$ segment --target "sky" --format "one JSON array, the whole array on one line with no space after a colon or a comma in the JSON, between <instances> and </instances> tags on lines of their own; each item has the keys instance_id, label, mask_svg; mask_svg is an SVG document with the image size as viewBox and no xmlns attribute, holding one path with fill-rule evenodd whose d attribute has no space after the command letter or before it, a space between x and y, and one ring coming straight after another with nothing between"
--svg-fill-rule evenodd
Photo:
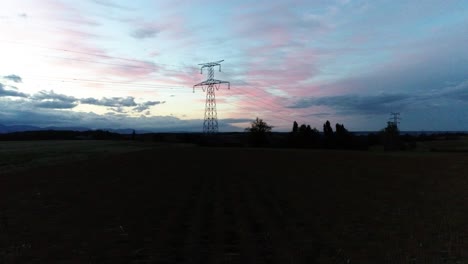
<instances>
[{"instance_id":1,"label":"sky","mask_svg":"<svg viewBox=\"0 0 468 264\"><path fill-rule=\"evenodd\" d=\"M222 60L221 69L215 67L215 79L230 81L231 87L221 85L216 92L217 114L220 132L242 131L257 117L273 126L273 131L290 131L294 121L321 129L326 121L343 124L349 131L376 131L385 127L392 111L401 113L400 130L425 131L468 131L468 0L452 1L296 0L218 1L208 0L134 1L90 0L16 0L3 2L0 11L0 124L67 127L110 128L129 128L148 131L202 131L205 112L206 91L194 85L207 79L206 71L201 74L199 64Z\"/></svg>"}]
</instances>

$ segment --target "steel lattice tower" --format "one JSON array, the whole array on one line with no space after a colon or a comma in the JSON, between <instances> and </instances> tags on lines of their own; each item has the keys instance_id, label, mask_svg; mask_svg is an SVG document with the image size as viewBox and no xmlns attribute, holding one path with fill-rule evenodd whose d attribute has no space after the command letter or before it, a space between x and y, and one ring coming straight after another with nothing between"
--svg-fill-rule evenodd
<instances>
[{"instance_id":1,"label":"steel lattice tower","mask_svg":"<svg viewBox=\"0 0 468 264\"><path fill-rule=\"evenodd\" d=\"M390 118L391 122L392 123L397 127L399 126L397 125L401 122L399 122L400 118L400 113L398 112L392 112L391 115L392 117Z\"/></svg>"},{"instance_id":2,"label":"steel lattice tower","mask_svg":"<svg viewBox=\"0 0 468 264\"><path fill-rule=\"evenodd\" d=\"M193 92L195 92L195 86L201 86L203 91L206 92L205 114L204 116L203 131L205 134L216 133L218 132L218 125L216 105L215 94L215 89L219 91L220 84L227 83L230 90L230 82L218 80L214 79L214 67L219 65L219 70L221 73L221 65L220 63L225 60L220 60L220 61L198 64L202 65L200 69L200 73L203 74L203 69L208 67L208 79L193 86Z\"/></svg>"}]
</instances>

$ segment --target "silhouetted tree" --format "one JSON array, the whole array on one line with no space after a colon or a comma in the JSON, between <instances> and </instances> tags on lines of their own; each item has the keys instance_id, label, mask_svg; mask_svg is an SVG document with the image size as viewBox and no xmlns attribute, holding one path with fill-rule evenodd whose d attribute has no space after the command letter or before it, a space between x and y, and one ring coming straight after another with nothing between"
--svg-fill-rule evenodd
<instances>
[{"instance_id":1,"label":"silhouetted tree","mask_svg":"<svg viewBox=\"0 0 468 264\"><path fill-rule=\"evenodd\" d=\"M254 146L265 146L268 140L268 134L271 133L273 127L269 125L261 119L257 118L251 123L251 127L245 129L246 132L249 132L249 137L250 143Z\"/></svg>"},{"instance_id":2,"label":"silhouetted tree","mask_svg":"<svg viewBox=\"0 0 468 264\"><path fill-rule=\"evenodd\" d=\"M320 133L316 128L312 129L310 125L302 124L300 127L295 120L293 126L293 130L289 135L289 146L303 148L317 147L320 139Z\"/></svg>"},{"instance_id":3,"label":"silhouetted tree","mask_svg":"<svg viewBox=\"0 0 468 264\"><path fill-rule=\"evenodd\" d=\"M315 128L312 129L309 124L308 126L307 124L306 131L306 136L308 140L308 143L309 147L316 147L319 145L320 137L320 132Z\"/></svg>"},{"instance_id":4,"label":"silhouetted tree","mask_svg":"<svg viewBox=\"0 0 468 264\"><path fill-rule=\"evenodd\" d=\"M397 150L401 147L401 142L399 136L399 130L396 124L392 122L388 122L386 128L382 131L383 136L384 150L388 151L391 150Z\"/></svg>"},{"instance_id":5,"label":"silhouetted tree","mask_svg":"<svg viewBox=\"0 0 468 264\"><path fill-rule=\"evenodd\" d=\"M343 124L340 124L338 123L334 126L336 127L335 134L335 138L337 147L344 148L350 148L352 145L352 136L350 132L345 128Z\"/></svg>"},{"instance_id":6,"label":"silhouetted tree","mask_svg":"<svg viewBox=\"0 0 468 264\"><path fill-rule=\"evenodd\" d=\"M336 127L336 131L335 129L337 136L340 135L340 136L343 135L347 135L345 134L349 133L347 129L345 128L343 124L341 124L337 123L335 127Z\"/></svg>"},{"instance_id":7,"label":"silhouetted tree","mask_svg":"<svg viewBox=\"0 0 468 264\"><path fill-rule=\"evenodd\" d=\"M327 120L323 126L323 130L324 140L323 142L325 147L330 148L330 147L334 147L335 143L334 142L334 135L333 130L331 126L329 121Z\"/></svg>"},{"instance_id":8,"label":"silhouetted tree","mask_svg":"<svg viewBox=\"0 0 468 264\"><path fill-rule=\"evenodd\" d=\"M329 121L327 120L325 124L323 126L323 132L325 137L327 138L331 138L333 135L333 130L331 126Z\"/></svg>"},{"instance_id":9,"label":"silhouetted tree","mask_svg":"<svg viewBox=\"0 0 468 264\"><path fill-rule=\"evenodd\" d=\"M271 132L272 128L272 126L270 126L265 122L257 117L254 121L251 122L251 126L252 127L244 129L248 132L255 133L264 133Z\"/></svg>"},{"instance_id":10,"label":"silhouetted tree","mask_svg":"<svg viewBox=\"0 0 468 264\"><path fill-rule=\"evenodd\" d=\"M295 121L294 120L292 131L292 133L297 133L298 131L298 123Z\"/></svg>"},{"instance_id":11,"label":"silhouetted tree","mask_svg":"<svg viewBox=\"0 0 468 264\"><path fill-rule=\"evenodd\" d=\"M307 130L307 126L304 124L302 124L299 128L299 133L302 135L306 135Z\"/></svg>"}]
</instances>

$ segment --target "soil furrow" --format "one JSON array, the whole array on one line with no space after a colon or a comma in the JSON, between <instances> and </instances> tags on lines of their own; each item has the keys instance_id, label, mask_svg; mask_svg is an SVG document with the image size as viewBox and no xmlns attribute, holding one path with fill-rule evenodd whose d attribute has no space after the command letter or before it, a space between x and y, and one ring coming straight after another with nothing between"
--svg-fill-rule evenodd
<instances>
[{"instance_id":1,"label":"soil furrow","mask_svg":"<svg viewBox=\"0 0 468 264\"><path fill-rule=\"evenodd\" d=\"M157 263L181 263L187 260L183 251L185 241L193 225L194 221L191 221L191 216L197 213L197 208L201 202L203 193L205 192L207 182L204 177L198 177L194 176L196 180L194 181L192 190L187 195L183 206L176 208L171 216L167 218L165 225L160 227L161 232L159 236L159 244L155 249L157 253Z\"/></svg>"},{"instance_id":2,"label":"soil furrow","mask_svg":"<svg viewBox=\"0 0 468 264\"><path fill-rule=\"evenodd\" d=\"M263 260L261 247L257 243L254 234L251 229L251 223L252 219L250 219L246 211L246 200L240 186L239 181L231 181L228 192L230 197L228 205L231 210L232 216L230 222L234 230L232 236L227 236L227 238L231 238L230 241L239 241L239 250L240 252L238 258L240 263L265 263ZM226 215L229 217L229 213Z\"/></svg>"},{"instance_id":3,"label":"soil furrow","mask_svg":"<svg viewBox=\"0 0 468 264\"><path fill-rule=\"evenodd\" d=\"M255 198L255 194L247 187L250 183L242 182L239 190L241 197L241 202L244 206L246 219L249 229L252 234L255 243L261 259L261 263L275 263L272 261L275 261L279 250L274 243L271 237L271 231L268 226L265 225L268 220L266 216L263 213L261 206Z\"/></svg>"}]
</instances>

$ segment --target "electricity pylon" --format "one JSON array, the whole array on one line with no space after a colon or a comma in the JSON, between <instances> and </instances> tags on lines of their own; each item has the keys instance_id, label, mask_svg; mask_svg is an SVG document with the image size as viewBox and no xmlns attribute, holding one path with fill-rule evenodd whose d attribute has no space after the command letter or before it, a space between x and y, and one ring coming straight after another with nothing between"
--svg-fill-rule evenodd
<instances>
[{"instance_id":1,"label":"electricity pylon","mask_svg":"<svg viewBox=\"0 0 468 264\"><path fill-rule=\"evenodd\" d=\"M397 127L399 126L397 125L401 122L399 122L400 118L400 113L396 112L392 112L391 115L393 116L389 119L393 121L390 122L392 123Z\"/></svg>"},{"instance_id":2,"label":"electricity pylon","mask_svg":"<svg viewBox=\"0 0 468 264\"><path fill-rule=\"evenodd\" d=\"M205 134L216 133L218 132L218 125L216 105L215 94L215 89L219 91L220 84L227 83L230 90L230 82L218 80L214 79L214 71L213 67L218 66L221 73L221 64L219 64L225 60L221 60L219 61L199 64L197 65L202 65L200 69L200 73L203 74L203 69L208 67L208 79L193 86L193 92L195 92L195 86L201 86L203 91L206 92L205 114L204 119L203 127L203 131Z\"/></svg>"}]
</instances>

